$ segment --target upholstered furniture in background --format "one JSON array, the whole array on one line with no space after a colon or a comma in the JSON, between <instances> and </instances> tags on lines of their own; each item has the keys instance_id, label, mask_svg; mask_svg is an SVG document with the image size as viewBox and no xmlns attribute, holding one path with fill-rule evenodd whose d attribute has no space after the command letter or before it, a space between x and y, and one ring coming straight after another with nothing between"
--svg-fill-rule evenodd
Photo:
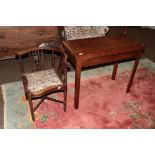
<instances>
[{"instance_id":1,"label":"upholstered furniture in background","mask_svg":"<svg viewBox=\"0 0 155 155\"><path fill-rule=\"evenodd\" d=\"M25 95L29 102L32 119L34 122L35 120L35 115L34 113L35 111L45 99L46 99L62 103L64 106L64 111L66 111L67 97L67 72L66 59L67 59L65 54L57 49L46 48L33 48L31 49L27 49L20 51L15 52L16 56L19 61L20 70L25 92ZM52 98L49 95L52 93L56 93L58 92L62 92L64 93L64 97L63 101L62 101ZM37 99L39 98L40 99L36 105L34 106L32 100ZM30 67L25 68L23 64L30 64Z\"/></svg>"},{"instance_id":2,"label":"upholstered furniture in background","mask_svg":"<svg viewBox=\"0 0 155 155\"><path fill-rule=\"evenodd\" d=\"M79 39L90 38L97 37L106 36L104 35L108 32L109 28L105 26L64 26L64 36L65 40L72 40Z\"/></svg>"}]
</instances>

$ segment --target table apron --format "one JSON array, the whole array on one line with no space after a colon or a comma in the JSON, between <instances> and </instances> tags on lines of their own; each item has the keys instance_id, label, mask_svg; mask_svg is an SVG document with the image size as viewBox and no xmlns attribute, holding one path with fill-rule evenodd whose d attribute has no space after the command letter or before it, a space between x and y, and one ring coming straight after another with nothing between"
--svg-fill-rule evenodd
<instances>
[{"instance_id":1,"label":"table apron","mask_svg":"<svg viewBox=\"0 0 155 155\"><path fill-rule=\"evenodd\" d=\"M101 64L114 62L118 62L120 61L134 58L141 57L142 52L134 52L130 53L120 54L114 55L104 56L94 57L96 58L92 57L94 58L85 59L81 60L81 66L84 67L88 67Z\"/></svg>"}]
</instances>

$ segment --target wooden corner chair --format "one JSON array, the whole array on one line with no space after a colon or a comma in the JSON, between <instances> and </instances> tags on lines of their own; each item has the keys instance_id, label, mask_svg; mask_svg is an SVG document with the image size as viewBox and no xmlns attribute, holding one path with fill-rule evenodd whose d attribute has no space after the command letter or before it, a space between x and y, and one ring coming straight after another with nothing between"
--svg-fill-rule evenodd
<instances>
[{"instance_id":1,"label":"wooden corner chair","mask_svg":"<svg viewBox=\"0 0 155 155\"><path fill-rule=\"evenodd\" d=\"M36 110L41 104L45 99L53 101L62 103L64 107L64 111L66 111L67 99L67 67L66 60L67 58L65 54L59 50L52 49L48 48L31 48L33 49L29 49L21 51L15 52L15 56L16 55L19 62L20 69L22 81L23 82L26 99L28 99L32 118L33 121L35 121L35 115L34 113ZM57 93L59 92L63 92L64 96L64 100L62 101L49 97L49 95L53 93ZM34 106L33 102L31 101L35 99L40 99L36 105ZM28 68L28 64L30 65Z\"/></svg>"}]
</instances>

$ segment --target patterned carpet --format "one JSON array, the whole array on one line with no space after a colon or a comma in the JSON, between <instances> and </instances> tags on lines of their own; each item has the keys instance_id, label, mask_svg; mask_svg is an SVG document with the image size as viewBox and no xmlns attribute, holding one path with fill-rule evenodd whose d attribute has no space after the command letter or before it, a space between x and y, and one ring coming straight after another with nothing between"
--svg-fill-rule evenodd
<instances>
[{"instance_id":1,"label":"patterned carpet","mask_svg":"<svg viewBox=\"0 0 155 155\"><path fill-rule=\"evenodd\" d=\"M74 90L74 72L68 72L68 102L67 111L65 114L61 105L47 101L39 107L35 114L37 119L36 119L35 123L31 121L31 117L28 103L25 99L23 90L23 86L21 81L6 84L2 85L3 96L5 104L4 108L4 128L25 128L23 129L32 128L93 128L155 128L155 87L155 64L151 61L147 59L142 59L140 62L137 73L134 80L133 85L129 94L125 93L126 88L133 62L121 63L119 66L118 74L115 81L112 81L110 78L112 71L112 66L101 66L97 68L93 68L82 71L81 79L80 102L80 106L79 110L74 110L73 106ZM55 95L55 97L61 97L62 93L58 95Z\"/></svg>"}]
</instances>

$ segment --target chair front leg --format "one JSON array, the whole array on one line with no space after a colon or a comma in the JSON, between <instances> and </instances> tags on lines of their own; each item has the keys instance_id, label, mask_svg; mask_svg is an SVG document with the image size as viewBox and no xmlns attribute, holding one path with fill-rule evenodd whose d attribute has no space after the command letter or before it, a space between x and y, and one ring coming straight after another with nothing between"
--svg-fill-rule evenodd
<instances>
[{"instance_id":1,"label":"chair front leg","mask_svg":"<svg viewBox=\"0 0 155 155\"><path fill-rule=\"evenodd\" d=\"M64 75L64 87L65 85L64 90L64 112L66 112L67 100L67 66L65 64Z\"/></svg>"},{"instance_id":2,"label":"chair front leg","mask_svg":"<svg viewBox=\"0 0 155 155\"><path fill-rule=\"evenodd\" d=\"M32 99L31 94L28 94L28 98L30 109L32 120L35 121L35 117L34 112Z\"/></svg>"},{"instance_id":3,"label":"chair front leg","mask_svg":"<svg viewBox=\"0 0 155 155\"><path fill-rule=\"evenodd\" d=\"M67 85L66 88L64 90L64 112L66 112L67 104Z\"/></svg>"}]
</instances>

